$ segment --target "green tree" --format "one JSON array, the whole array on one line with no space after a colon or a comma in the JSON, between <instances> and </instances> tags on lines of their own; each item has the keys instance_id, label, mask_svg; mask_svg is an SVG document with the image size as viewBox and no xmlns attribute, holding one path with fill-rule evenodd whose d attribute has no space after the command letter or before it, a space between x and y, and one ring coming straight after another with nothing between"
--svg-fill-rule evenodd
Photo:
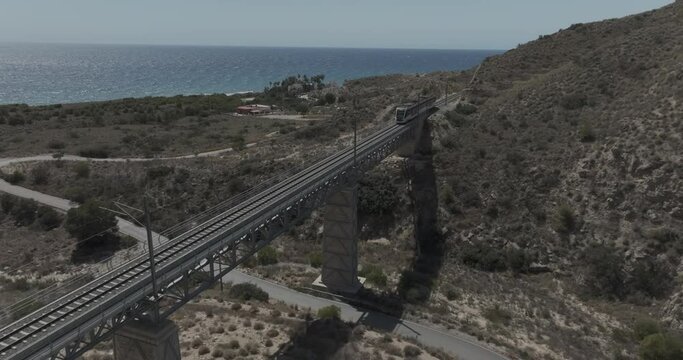
<instances>
[{"instance_id":1,"label":"green tree","mask_svg":"<svg viewBox=\"0 0 683 360\"><path fill-rule=\"evenodd\" d=\"M317 314L319 318L324 319L339 319L341 314L341 310L338 306L332 305L324 307L323 307L318 310Z\"/></svg>"},{"instance_id":2,"label":"green tree","mask_svg":"<svg viewBox=\"0 0 683 360\"><path fill-rule=\"evenodd\" d=\"M38 165L31 170L31 175L33 179L33 183L38 185L47 184L48 181L50 177L50 172L48 167L44 165Z\"/></svg>"},{"instance_id":3,"label":"green tree","mask_svg":"<svg viewBox=\"0 0 683 360\"><path fill-rule=\"evenodd\" d=\"M89 177L90 173L90 168L88 162L84 161L83 161L76 163L73 168L74 171L77 177L81 178L85 178Z\"/></svg>"},{"instance_id":4,"label":"green tree","mask_svg":"<svg viewBox=\"0 0 683 360\"><path fill-rule=\"evenodd\" d=\"M248 301L253 299L264 302L268 300L269 296L267 293L257 286L253 284L249 283L241 283L232 286L229 291L229 295L230 297L244 301Z\"/></svg>"},{"instance_id":5,"label":"green tree","mask_svg":"<svg viewBox=\"0 0 683 360\"><path fill-rule=\"evenodd\" d=\"M25 175L21 172L19 170L15 170L11 175L7 176L6 180L11 184L15 185L20 183L24 181L25 179Z\"/></svg>"},{"instance_id":6,"label":"green tree","mask_svg":"<svg viewBox=\"0 0 683 360\"><path fill-rule=\"evenodd\" d=\"M257 257L259 265L270 265L278 263L277 251L271 246L265 246L257 253Z\"/></svg>"},{"instance_id":7,"label":"green tree","mask_svg":"<svg viewBox=\"0 0 683 360\"><path fill-rule=\"evenodd\" d=\"M96 240L101 240L108 233L112 233L117 231L117 221L114 215L108 211L101 208L99 202L92 200L87 200L84 204L79 207L70 209L67 213L67 217L65 225L66 230L73 236L81 240L87 239Z\"/></svg>"},{"instance_id":8,"label":"green tree","mask_svg":"<svg viewBox=\"0 0 683 360\"><path fill-rule=\"evenodd\" d=\"M315 251L310 253L309 254L308 256L310 265L315 268L319 268L322 266L323 262L323 258L321 253L317 251Z\"/></svg>"},{"instance_id":9,"label":"green tree","mask_svg":"<svg viewBox=\"0 0 683 360\"><path fill-rule=\"evenodd\" d=\"M683 359L683 342L679 339L667 334L658 333L656 334L649 335L642 340L640 346L640 355L643 360L678 360Z\"/></svg>"},{"instance_id":10,"label":"green tree","mask_svg":"<svg viewBox=\"0 0 683 360\"><path fill-rule=\"evenodd\" d=\"M554 218L553 219L553 226L556 231L561 234L567 234L571 233L575 230L577 223L576 217L571 207L566 204L563 204L558 207Z\"/></svg>"},{"instance_id":11,"label":"green tree","mask_svg":"<svg viewBox=\"0 0 683 360\"><path fill-rule=\"evenodd\" d=\"M370 215L382 215L391 212L399 201L396 188L392 182L392 178L385 174L380 175L369 175L360 181L359 196L359 209L362 213Z\"/></svg>"},{"instance_id":12,"label":"green tree","mask_svg":"<svg viewBox=\"0 0 683 360\"><path fill-rule=\"evenodd\" d=\"M624 266L624 258L614 246L596 245L589 248L584 251L584 257L587 267L588 272L587 285L590 292L594 295L621 298L626 294Z\"/></svg>"},{"instance_id":13,"label":"green tree","mask_svg":"<svg viewBox=\"0 0 683 360\"><path fill-rule=\"evenodd\" d=\"M37 217L38 215L38 222L43 230L47 231L51 230L60 226L63 220L62 216L53 209L48 207L43 206L38 208Z\"/></svg>"},{"instance_id":14,"label":"green tree","mask_svg":"<svg viewBox=\"0 0 683 360\"><path fill-rule=\"evenodd\" d=\"M334 104L336 101L336 96L332 93L327 93L324 98L326 103L332 105L330 104Z\"/></svg>"},{"instance_id":15,"label":"green tree","mask_svg":"<svg viewBox=\"0 0 683 360\"><path fill-rule=\"evenodd\" d=\"M364 266L363 267L359 274L361 277L365 277L367 281L375 285L382 287L386 286L387 282L387 277L383 270L379 265L369 264Z\"/></svg>"},{"instance_id":16,"label":"green tree","mask_svg":"<svg viewBox=\"0 0 683 360\"><path fill-rule=\"evenodd\" d=\"M15 220L15 224L18 226L26 226L31 225L35 221L38 208L37 204L34 200L28 199L20 199L17 204L13 207L12 211L12 215Z\"/></svg>"},{"instance_id":17,"label":"green tree","mask_svg":"<svg viewBox=\"0 0 683 360\"><path fill-rule=\"evenodd\" d=\"M658 261L653 257L646 257L637 260L634 264L632 270L629 272L630 276L630 288L635 291L639 291L652 297L659 298L667 294L675 283L673 271L670 271L666 265Z\"/></svg>"},{"instance_id":18,"label":"green tree","mask_svg":"<svg viewBox=\"0 0 683 360\"><path fill-rule=\"evenodd\" d=\"M2 207L3 212L6 214L10 214L13 208L17 202L17 198L11 195L7 194L3 194L0 198L0 204Z\"/></svg>"}]
</instances>

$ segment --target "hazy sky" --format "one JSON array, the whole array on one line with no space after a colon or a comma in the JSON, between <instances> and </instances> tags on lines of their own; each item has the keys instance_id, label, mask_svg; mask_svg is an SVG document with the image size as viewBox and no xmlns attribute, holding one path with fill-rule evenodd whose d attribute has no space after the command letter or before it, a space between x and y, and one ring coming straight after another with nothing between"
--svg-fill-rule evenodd
<instances>
[{"instance_id":1,"label":"hazy sky","mask_svg":"<svg viewBox=\"0 0 683 360\"><path fill-rule=\"evenodd\" d=\"M578 22L585 22L626 15L660 7L674 0L302 0L27 0L0 0L0 42L65 42L88 43L231 45L421 48L507 49Z\"/></svg>"}]
</instances>

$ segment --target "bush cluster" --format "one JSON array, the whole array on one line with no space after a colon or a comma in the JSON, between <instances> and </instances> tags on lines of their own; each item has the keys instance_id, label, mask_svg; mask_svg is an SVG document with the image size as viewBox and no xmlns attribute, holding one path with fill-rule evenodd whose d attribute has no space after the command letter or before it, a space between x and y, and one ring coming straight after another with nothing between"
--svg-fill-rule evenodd
<instances>
[{"instance_id":1,"label":"bush cluster","mask_svg":"<svg viewBox=\"0 0 683 360\"><path fill-rule=\"evenodd\" d=\"M377 286L384 287L387 283L387 277L383 270L381 266L376 265L372 264L364 265L359 274L361 277L365 277L368 282Z\"/></svg>"},{"instance_id":2,"label":"bush cluster","mask_svg":"<svg viewBox=\"0 0 683 360\"><path fill-rule=\"evenodd\" d=\"M230 297L244 301L255 300L264 302L269 299L269 295L259 287L253 284L249 283L242 283L234 285L230 288L229 295Z\"/></svg>"},{"instance_id":3,"label":"bush cluster","mask_svg":"<svg viewBox=\"0 0 683 360\"><path fill-rule=\"evenodd\" d=\"M257 260L260 265L272 265L278 263L278 258L276 249L268 245L259 250L257 254Z\"/></svg>"},{"instance_id":4,"label":"bush cluster","mask_svg":"<svg viewBox=\"0 0 683 360\"><path fill-rule=\"evenodd\" d=\"M650 256L638 259L631 264L627 264L621 252L613 246L601 245L595 245L586 249L583 253L583 257L588 277L586 283L586 287L589 293L596 296L620 299L636 298L640 296L646 296L654 298L660 298L668 294L673 285L674 275L672 270L665 264Z\"/></svg>"},{"instance_id":5,"label":"bush cluster","mask_svg":"<svg viewBox=\"0 0 683 360\"><path fill-rule=\"evenodd\" d=\"M399 201L397 187L392 183L392 178L385 174L379 175L369 175L360 181L359 196L359 209L363 214L370 215L381 215L392 212Z\"/></svg>"},{"instance_id":6,"label":"bush cluster","mask_svg":"<svg viewBox=\"0 0 683 360\"><path fill-rule=\"evenodd\" d=\"M318 310L317 314L319 318L324 319L339 319L341 315L341 310L338 306L332 305L328 305L330 306L323 307Z\"/></svg>"},{"instance_id":7,"label":"bush cluster","mask_svg":"<svg viewBox=\"0 0 683 360\"><path fill-rule=\"evenodd\" d=\"M117 221L114 214L102 208L100 203L94 200L88 200L82 205L76 208L70 209L67 213L66 228L72 236L82 240L94 237L106 231L116 232Z\"/></svg>"},{"instance_id":8,"label":"bush cluster","mask_svg":"<svg viewBox=\"0 0 683 360\"><path fill-rule=\"evenodd\" d=\"M462 262L466 265L479 270L492 272L505 271L509 269L517 273L527 273L535 258L530 252L522 249L500 249L483 242L464 245L461 251Z\"/></svg>"},{"instance_id":9,"label":"bush cluster","mask_svg":"<svg viewBox=\"0 0 683 360\"><path fill-rule=\"evenodd\" d=\"M640 343L639 352L641 359L646 360L674 360L683 359L683 339L665 331L659 323L651 319L638 319L634 326L634 334L636 338Z\"/></svg>"}]
</instances>

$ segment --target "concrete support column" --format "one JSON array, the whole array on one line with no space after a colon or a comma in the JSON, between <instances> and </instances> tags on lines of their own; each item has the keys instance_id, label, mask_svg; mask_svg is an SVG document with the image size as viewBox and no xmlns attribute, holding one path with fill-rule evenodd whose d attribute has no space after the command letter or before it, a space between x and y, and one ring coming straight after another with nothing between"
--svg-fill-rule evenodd
<instances>
[{"instance_id":1,"label":"concrete support column","mask_svg":"<svg viewBox=\"0 0 683 360\"><path fill-rule=\"evenodd\" d=\"M114 355L116 360L181 360L178 332L177 326L171 320L163 320L158 324L154 324L138 321L131 322L115 332L114 337Z\"/></svg>"},{"instance_id":2,"label":"concrete support column","mask_svg":"<svg viewBox=\"0 0 683 360\"><path fill-rule=\"evenodd\" d=\"M357 209L358 187L355 183L353 186L344 188L330 196L325 207L325 216L323 238L323 260L321 280L323 285L329 290L336 292L349 293L356 293L362 285L357 276L358 262L358 228Z\"/></svg>"}]
</instances>

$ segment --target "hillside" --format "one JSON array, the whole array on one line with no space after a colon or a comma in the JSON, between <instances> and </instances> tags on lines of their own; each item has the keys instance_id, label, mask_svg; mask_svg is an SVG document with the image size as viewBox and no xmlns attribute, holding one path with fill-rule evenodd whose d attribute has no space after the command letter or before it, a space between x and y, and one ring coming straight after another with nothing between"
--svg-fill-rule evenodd
<instances>
[{"instance_id":1,"label":"hillside","mask_svg":"<svg viewBox=\"0 0 683 360\"><path fill-rule=\"evenodd\" d=\"M463 94L460 104L432 117L415 156L409 159L392 156L366 175L360 183L360 273L367 278L363 299L376 308L447 331L455 328L469 333L515 359L683 359L683 135L683 3L679 2L661 9L621 19L575 25L486 60L477 71L372 77L346 82L332 102L307 104L320 118L244 118L231 114L238 98L218 96L131 99L65 106L0 106L0 158L50 153L105 157L159 157L191 154L228 147L238 150L210 157L101 162L37 161L4 166L4 176L24 186L81 203L93 198L107 204L117 201L141 208L143 191L153 198L152 223L161 231L273 177L301 167L352 142L352 119L357 119L361 137L392 122L394 105L425 95L440 95L447 80L451 91ZM268 262L259 255L242 270L297 288L307 288L319 274L324 208L267 247ZM44 247L47 252L64 247L63 263L68 257L64 231L17 224L13 214L6 215L0 237L20 248ZM195 308L203 303L183 309L183 333L187 355L233 336L202 325L215 323ZM46 261L45 254L22 260L34 271L67 272L71 265ZM11 252L0 264L8 273L22 259ZM241 308L213 304L230 322ZM214 340L194 350L193 330ZM669 348L668 358L655 351ZM284 343L295 338L277 337Z\"/></svg>"},{"instance_id":2,"label":"hillside","mask_svg":"<svg viewBox=\"0 0 683 360\"><path fill-rule=\"evenodd\" d=\"M465 285L463 300L450 303L455 311L473 307L471 303L498 304L510 314L510 323L491 337L533 358L589 358L636 355L638 339L617 335L650 316L672 330L683 330L683 262L683 80L683 3L679 1L661 9L620 19L573 26L484 61L474 84L465 94L466 103L434 122L436 143L434 159L439 184L440 220L446 241L448 262L441 275L481 282L478 286ZM550 271L540 276L528 273Z\"/></svg>"}]
</instances>

